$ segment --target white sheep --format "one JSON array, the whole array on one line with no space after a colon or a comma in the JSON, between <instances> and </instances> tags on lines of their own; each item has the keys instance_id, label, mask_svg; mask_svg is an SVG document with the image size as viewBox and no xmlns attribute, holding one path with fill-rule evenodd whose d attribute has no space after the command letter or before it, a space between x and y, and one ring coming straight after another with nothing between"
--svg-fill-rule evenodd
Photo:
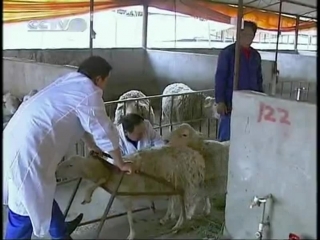
<instances>
[{"instance_id":1,"label":"white sheep","mask_svg":"<svg viewBox=\"0 0 320 240\"><path fill-rule=\"evenodd\" d=\"M134 168L140 171L162 179L169 183L177 189L182 189L183 193L184 207L180 201L180 216L173 229L176 230L181 227L185 220L184 210L185 210L187 219L191 219L194 213L198 201L202 198L200 190L203 186L205 166L203 157L197 152L187 147L182 147L162 146L145 149L124 157L125 161L133 162ZM109 192L114 191L121 175L109 167L106 163L91 156L85 158L78 156L74 156L58 165L56 176L58 178L82 178L90 180L96 184L87 190L83 203L89 203L94 190L100 186ZM121 184L118 192L145 193L160 192L171 192L174 190L151 178L145 176L138 173L138 174L125 175ZM127 239L133 239L135 235L133 227L132 202L136 199L147 198L153 201L157 196L116 196L116 198L122 202L127 211L127 215L130 228L130 232Z\"/></svg>"},{"instance_id":2,"label":"white sheep","mask_svg":"<svg viewBox=\"0 0 320 240\"><path fill-rule=\"evenodd\" d=\"M197 151L204 157L205 161L205 181L204 188L207 194L210 190L210 188L214 185L221 189L226 189L227 181L227 172L229 153L230 141L220 142L212 140L205 140L203 135L195 130L188 124L184 123L179 126L174 130L171 133L168 139L168 144L172 146L187 146ZM169 202L167 213L166 215L167 219L175 219L174 209L174 205L175 199L171 198ZM206 215L210 215L211 207L210 200L208 195L206 195L204 207L204 211ZM218 186L214 182L218 182ZM221 180L222 177L222 182L216 180Z\"/></svg>"},{"instance_id":3,"label":"white sheep","mask_svg":"<svg viewBox=\"0 0 320 240\"><path fill-rule=\"evenodd\" d=\"M34 95L39 92L37 91L39 90L34 89L32 90L28 93L28 94L23 97L23 102L27 101L28 100Z\"/></svg>"},{"instance_id":4,"label":"white sheep","mask_svg":"<svg viewBox=\"0 0 320 240\"><path fill-rule=\"evenodd\" d=\"M214 98L205 95L201 93L193 93L194 91L188 86L182 83L174 83L167 86L163 91L162 95L180 94L186 93L190 93L176 96L164 97L162 99L162 116L163 120L168 122L172 120L172 123L190 121L207 117L215 117L216 113L216 107ZM190 126L191 125L195 127L198 123L194 122L190 122Z\"/></svg>"},{"instance_id":5,"label":"white sheep","mask_svg":"<svg viewBox=\"0 0 320 240\"><path fill-rule=\"evenodd\" d=\"M13 114L9 114L5 115L4 113L3 118L3 128L4 130L6 126L10 120L12 118Z\"/></svg>"},{"instance_id":6,"label":"white sheep","mask_svg":"<svg viewBox=\"0 0 320 240\"><path fill-rule=\"evenodd\" d=\"M21 104L22 101L20 99L9 92L3 95L3 102L4 112L6 112L6 111L11 114L14 114L17 110Z\"/></svg>"},{"instance_id":7,"label":"white sheep","mask_svg":"<svg viewBox=\"0 0 320 240\"><path fill-rule=\"evenodd\" d=\"M31 91L26 95L24 96L22 102L18 97L14 96L9 92L3 95L3 114L3 129L5 128L11 118L18 109L22 103L23 102L27 101L27 100L38 92L38 90L35 90L35 89Z\"/></svg>"},{"instance_id":8,"label":"white sheep","mask_svg":"<svg viewBox=\"0 0 320 240\"><path fill-rule=\"evenodd\" d=\"M115 115L115 124L119 124L120 120L123 115L131 113L135 113L140 115L144 118L148 120L149 120L152 125L155 123L155 116L154 111L150 103L149 99L143 99L141 100L136 101L138 100L129 101L118 103L116 108ZM120 96L119 100L135 99L140 98L146 97L147 96L140 91L136 90L132 90L127 92L126 92Z\"/></svg>"}]
</instances>

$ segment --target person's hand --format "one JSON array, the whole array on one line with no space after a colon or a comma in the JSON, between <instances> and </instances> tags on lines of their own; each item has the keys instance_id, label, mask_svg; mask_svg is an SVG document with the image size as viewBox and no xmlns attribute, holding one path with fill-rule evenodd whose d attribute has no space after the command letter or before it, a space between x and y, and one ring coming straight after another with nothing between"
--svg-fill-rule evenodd
<instances>
[{"instance_id":1,"label":"person's hand","mask_svg":"<svg viewBox=\"0 0 320 240\"><path fill-rule=\"evenodd\" d=\"M217 108L215 109L217 109L217 113L221 115L224 115L228 113L228 110L226 104L223 102L221 102L217 104Z\"/></svg>"},{"instance_id":2,"label":"person's hand","mask_svg":"<svg viewBox=\"0 0 320 240\"><path fill-rule=\"evenodd\" d=\"M102 150L98 149L90 149L89 151L89 155L92 155L100 157L104 157L104 152Z\"/></svg>"},{"instance_id":3,"label":"person's hand","mask_svg":"<svg viewBox=\"0 0 320 240\"><path fill-rule=\"evenodd\" d=\"M123 163L119 166L118 166L121 171L126 172L128 173L126 174L132 174L134 172L134 168L132 162L125 162Z\"/></svg>"}]
</instances>

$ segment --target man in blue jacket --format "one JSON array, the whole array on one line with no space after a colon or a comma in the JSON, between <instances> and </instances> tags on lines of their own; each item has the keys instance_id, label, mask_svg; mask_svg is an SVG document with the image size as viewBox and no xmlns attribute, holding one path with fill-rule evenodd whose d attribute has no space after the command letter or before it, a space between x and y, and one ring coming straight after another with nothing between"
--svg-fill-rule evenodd
<instances>
[{"instance_id":1,"label":"man in blue jacket","mask_svg":"<svg viewBox=\"0 0 320 240\"><path fill-rule=\"evenodd\" d=\"M219 55L215 78L215 99L217 103L217 111L220 115L218 130L218 135L217 137L220 142L230 140L230 122L232 106L232 99L234 75L235 53L235 42L222 50ZM251 46L257 30L257 26L254 22L244 21L244 26L241 31L240 44L241 48L240 53L239 80L238 83L237 90L249 90L263 92L262 84L263 82L261 67L261 57L257 50L253 49Z\"/></svg>"}]
</instances>

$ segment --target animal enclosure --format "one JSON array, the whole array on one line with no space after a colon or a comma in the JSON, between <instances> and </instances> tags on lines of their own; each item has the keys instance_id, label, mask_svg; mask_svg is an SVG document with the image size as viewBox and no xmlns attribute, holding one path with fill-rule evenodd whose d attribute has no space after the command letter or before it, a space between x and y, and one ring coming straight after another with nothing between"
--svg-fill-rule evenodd
<instances>
[{"instance_id":1,"label":"animal enclosure","mask_svg":"<svg viewBox=\"0 0 320 240\"><path fill-rule=\"evenodd\" d=\"M150 96L142 98L121 100L107 102L105 103L107 115L114 121L116 108L119 103L123 103L125 113L126 104L133 101L139 106L139 101L149 100L151 104L149 106L154 108L156 117L154 127L162 135L166 135L177 126L184 122L189 123L199 127L195 129L201 132L209 139L215 139L216 135L216 127L217 121L212 117L205 114L203 110L203 101L195 102L190 103L191 108L183 109L183 111L190 110L190 114L180 122L173 121L172 117L167 121L163 121L162 112L162 106L161 102L164 97L171 98L173 103L174 98L180 97L180 100L187 101L182 106L187 108L189 103L188 100L189 100L188 96L193 95L200 95L213 96L213 90L206 90L202 91L196 91L189 93ZM81 183L81 179L58 179L58 185L73 181L78 181L65 210L65 216L67 216ZM65 159L72 155L88 156L88 150L83 141L80 141L68 154ZM118 191L111 192L112 196L106 210L104 215L100 218L81 223L82 226L97 222L101 222L100 227L103 224L110 209L114 198ZM136 209L134 212L146 210L150 208ZM198 113L199 118L194 119L194 112ZM171 105L169 110L173 112L175 109ZM116 217L114 216L110 216L107 219ZM122 178L118 181L121 183ZM117 215L120 216L124 214L124 213ZM145 118L151 117L149 115Z\"/></svg>"}]
</instances>

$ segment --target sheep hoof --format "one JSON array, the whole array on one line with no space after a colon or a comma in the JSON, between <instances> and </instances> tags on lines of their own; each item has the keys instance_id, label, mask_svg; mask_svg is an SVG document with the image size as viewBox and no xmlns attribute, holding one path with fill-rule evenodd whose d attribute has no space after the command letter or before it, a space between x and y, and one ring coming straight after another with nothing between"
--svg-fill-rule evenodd
<instances>
[{"instance_id":1,"label":"sheep hoof","mask_svg":"<svg viewBox=\"0 0 320 240\"><path fill-rule=\"evenodd\" d=\"M84 199L81 203L82 205L89 204L91 201L91 199Z\"/></svg>"},{"instance_id":2,"label":"sheep hoof","mask_svg":"<svg viewBox=\"0 0 320 240\"><path fill-rule=\"evenodd\" d=\"M177 234L180 228L181 227L176 227L176 226L172 228L172 234Z\"/></svg>"},{"instance_id":3,"label":"sheep hoof","mask_svg":"<svg viewBox=\"0 0 320 240\"><path fill-rule=\"evenodd\" d=\"M135 236L135 234L131 233L130 233L127 238L127 240L133 240Z\"/></svg>"},{"instance_id":4,"label":"sheep hoof","mask_svg":"<svg viewBox=\"0 0 320 240\"><path fill-rule=\"evenodd\" d=\"M161 218L159 222L162 226L163 225L168 221L168 218L163 218L162 219Z\"/></svg>"},{"instance_id":5,"label":"sheep hoof","mask_svg":"<svg viewBox=\"0 0 320 240\"><path fill-rule=\"evenodd\" d=\"M204 209L204 214L205 216L209 216L211 212L210 209Z\"/></svg>"}]
</instances>

